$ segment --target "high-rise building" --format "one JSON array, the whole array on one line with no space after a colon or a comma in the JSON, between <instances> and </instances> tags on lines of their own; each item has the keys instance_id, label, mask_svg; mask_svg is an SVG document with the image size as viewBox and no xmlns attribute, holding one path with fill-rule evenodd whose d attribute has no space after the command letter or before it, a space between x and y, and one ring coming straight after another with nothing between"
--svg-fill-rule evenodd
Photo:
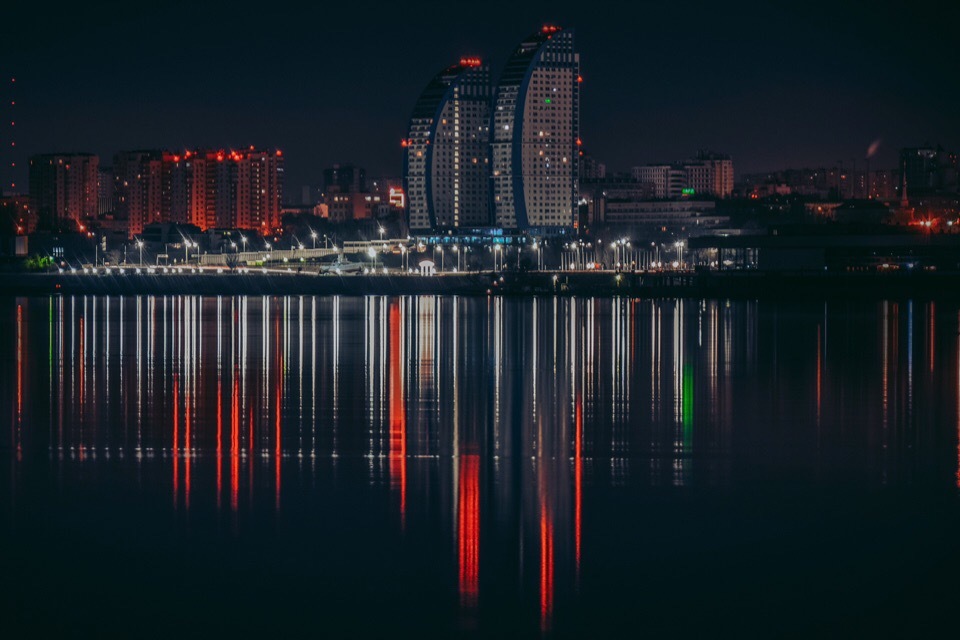
<instances>
[{"instance_id":1,"label":"high-rise building","mask_svg":"<svg viewBox=\"0 0 960 640\"><path fill-rule=\"evenodd\" d=\"M29 160L29 189L31 216L37 220L40 228L53 229L73 224L78 225L85 219L98 217L98 206L99 156L87 153L69 153L65 154L47 154L32 156Z\"/></svg>"},{"instance_id":2,"label":"high-rise building","mask_svg":"<svg viewBox=\"0 0 960 640\"><path fill-rule=\"evenodd\" d=\"M496 88L493 105L491 140L492 205L495 223L502 228L513 228L541 233L566 230L574 226L578 199L579 119L579 96L580 92L579 55L574 48L574 31L553 26L545 26L521 42L507 62Z\"/></svg>"},{"instance_id":3,"label":"high-rise building","mask_svg":"<svg viewBox=\"0 0 960 640\"><path fill-rule=\"evenodd\" d=\"M489 203L488 164L490 113L490 80L489 67L476 58L465 58L438 73L426 87L416 104L410 120L408 137L404 142L404 188L407 195L407 216L409 227L412 231L484 226L490 224Z\"/></svg>"},{"instance_id":4,"label":"high-rise building","mask_svg":"<svg viewBox=\"0 0 960 640\"><path fill-rule=\"evenodd\" d=\"M162 221L162 150L137 150L119 152L114 157L114 214L119 219L127 221L128 234L132 237L141 234L147 224Z\"/></svg>"},{"instance_id":5,"label":"high-rise building","mask_svg":"<svg viewBox=\"0 0 960 640\"><path fill-rule=\"evenodd\" d=\"M115 211L119 218L127 220L129 236L139 235L147 224L158 222L194 225L202 229L217 228L239 228L253 230L264 234L273 232L279 227L283 188L283 159L281 151L250 148L242 151L207 150L178 152L162 151L136 151L119 153L115 158Z\"/></svg>"},{"instance_id":6,"label":"high-rise building","mask_svg":"<svg viewBox=\"0 0 960 640\"><path fill-rule=\"evenodd\" d=\"M113 211L114 201L114 189L115 187L112 167L100 166L98 172L98 214L102 216Z\"/></svg>"},{"instance_id":7,"label":"high-rise building","mask_svg":"<svg viewBox=\"0 0 960 640\"><path fill-rule=\"evenodd\" d=\"M733 161L729 156L710 152L700 151L695 159L682 163L687 174L686 189L692 189L692 194L699 196L710 196L720 198L729 198L733 192L734 180Z\"/></svg>"},{"instance_id":8,"label":"high-rise building","mask_svg":"<svg viewBox=\"0 0 960 640\"><path fill-rule=\"evenodd\" d=\"M284 167L282 152L278 150L272 151L257 150L252 147L237 154L236 164L237 170L237 196L236 221L233 227L245 229L255 229L264 234L275 231L280 226L280 212L282 208Z\"/></svg>"}]
</instances>

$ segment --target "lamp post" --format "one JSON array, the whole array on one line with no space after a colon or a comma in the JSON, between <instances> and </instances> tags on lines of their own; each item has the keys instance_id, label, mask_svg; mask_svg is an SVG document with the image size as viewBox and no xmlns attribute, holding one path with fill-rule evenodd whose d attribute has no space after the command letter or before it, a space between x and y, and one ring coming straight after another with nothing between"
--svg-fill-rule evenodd
<instances>
[{"instance_id":1,"label":"lamp post","mask_svg":"<svg viewBox=\"0 0 960 640\"><path fill-rule=\"evenodd\" d=\"M143 264L143 248L144 244L142 240L137 240L137 245L140 251L140 265L142 268Z\"/></svg>"},{"instance_id":2,"label":"lamp post","mask_svg":"<svg viewBox=\"0 0 960 640\"><path fill-rule=\"evenodd\" d=\"M382 226L378 226L378 232L380 237L381 243L385 232L385 230Z\"/></svg>"},{"instance_id":3,"label":"lamp post","mask_svg":"<svg viewBox=\"0 0 960 640\"><path fill-rule=\"evenodd\" d=\"M458 245L454 245L452 249L457 256L457 271L459 272L461 269L460 253Z\"/></svg>"},{"instance_id":4,"label":"lamp post","mask_svg":"<svg viewBox=\"0 0 960 640\"><path fill-rule=\"evenodd\" d=\"M682 250L684 245L683 241L676 241L675 245L677 249L678 259L678 268L683 269Z\"/></svg>"},{"instance_id":5,"label":"lamp post","mask_svg":"<svg viewBox=\"0 0 960 640\"><path fill-rule=\"evenodd\" d=\"M318 236L317 232L311 230L310 235L313 241L313 249L316 249L316 243Z\"/></svg>"},{"instance_id":6,"label":"lamp post","mask_svg":"<svg viewBox=\"0 0 960 640\"><path fill-rule=\"evenodd\" d=\"M444 265L443 250L442 246L437 246L435 247L435 251L439 251L440 255L441 263L440 271L443 272Z\"/></svg>"},{"instance_id":7,"label":"lamp post","mask_svg":"<svg viewBox=\"0 0 960 640\"><path fill-rule=\"evenodd\" d=\"M246 251L247 237L241 235L241 242L243 246L243 250L244 252Z\"/></svg>"}]
</instances>

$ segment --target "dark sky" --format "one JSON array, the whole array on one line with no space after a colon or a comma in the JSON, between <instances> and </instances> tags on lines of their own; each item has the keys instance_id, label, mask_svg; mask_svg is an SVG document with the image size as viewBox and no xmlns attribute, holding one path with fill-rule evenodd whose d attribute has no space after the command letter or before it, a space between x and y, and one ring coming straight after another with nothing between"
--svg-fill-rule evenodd
<instances>
[{"instance_id":1,"label":"dark sky","mask_svg":"<svg viewBox=\"0 0 960 640\"><path fill-rule=\"evenodd\" d=\"M371 3L360 1L318 2L308 8L277 2L203 4L170 0L152 3L75 3L67 10L42 2L16 2L0 11L0 67L5 76L15 76L17 162L37 152L83 150L99 153L107 164L114 150L136 148L278 146L286 153L288 188L320 182L321 168L336 161L366 165L369 175L400 175L400 141L416 97L434 73L466 54L490 59L496 72L522 37L547 22L576 27L583 75L581 131L586 149L613 169L686 157L702 147L733 154L737 173L785 167L861 162L872 140L883 140L873 166L893 167L897 147L939 142L949 149L960 149L960 45L948 12L932 3L782 3L688 3L521 2ZM4 113L4 154L9 154L9 122Z\"/></svg>"}]
</instances>

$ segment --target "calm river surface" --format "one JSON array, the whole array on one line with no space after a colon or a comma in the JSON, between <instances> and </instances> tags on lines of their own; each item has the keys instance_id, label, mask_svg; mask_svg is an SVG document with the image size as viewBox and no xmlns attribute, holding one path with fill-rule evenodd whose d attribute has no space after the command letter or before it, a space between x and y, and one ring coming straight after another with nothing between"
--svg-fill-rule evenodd
<instances>
[{"instance_id":1,"label":"calm river surface","mask_svg":"<svg viewBox=\"0 0 960 640\"><path fill-rule=\"evenodd\" d=\"M954 622L960 587L960 450L960 347L957 304L911 301L796 303L760 301L413 297L176 297L0 298L0 629L76 634L156 635L213 633L343 635L673 635L734 633L755 636L838 634L922 635Z\"/></svg>"}]
</instances>

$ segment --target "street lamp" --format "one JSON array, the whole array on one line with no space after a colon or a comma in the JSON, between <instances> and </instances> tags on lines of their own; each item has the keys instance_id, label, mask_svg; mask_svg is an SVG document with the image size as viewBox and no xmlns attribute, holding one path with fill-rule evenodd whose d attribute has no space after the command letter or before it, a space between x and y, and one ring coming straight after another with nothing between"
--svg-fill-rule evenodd
<instances>
[{"instance_id":1,"label":"street lamp","mask_svg":"<svg viewBox=\"0 0 960 640\"><path fill-rule=\"evenodd\" d=\"M137 245L140 251L140 265L142 268L143 264L143 248L144 244L142 240L137 240Z\"/></svg>"},{"instance_id":2,"label":"street lamp","mask_svg":"<svg viewBox=\"0 0 960 640\"><path fill-rule=\"evenodd\" d=\"M454 245L452 249L457 256L457 269L458 273L461 269L461 266L460 253L458 245Z\"/></svg>"},{"instance_id":3,"label":"street lamp","mask_svg":"<svg viewBox=\"0 0 960 640\"><path fill-rule=\"evenodd\" d=\"M682 255L682 250L684 245L683 241L676 241L675 245L677 249L678 257L678 264L681 269L683 264Z\"/></svg>"},{"instance_id":4,"label":"street lamp","mask_svg":"<svg viewBox=\"0 0 960 640\"><path fill-rule=\"evenodd\" d=\"M381 242L382 241L385 230L382 226L378 226L378 231L380 238Z\"/></svg>"},{"instance_id":5,"label":"street lamp","mask_svg":"<svg viewBox=\"0 0 960 640\"><path fill-rule=\"evenodd\" d=\"M243 246L243 250L246 251L246 244L248 240L246 236L242 236L241 234L241 242Z\"/></svg>"},{"instance_id":6,"label":"street lamp","mask_svg":"<svg viewBox=\"0 0 960 640\"><path fill-rule=\"evenodd\" d=\"M440 255L441 263L440 271L443 272L444 266L444 261L443 263L444 257L443 250L442 246L437 246L435 247L435 251L439 251Z\"/></svg>"},{"instance_id":7,"label":"street lamp","mask_svg":"<svg viewBox=\"0 0 960 640\"><path fill-rule=\"evenodd\" d=\"M313 249L316 249L316 243L318 236L317 232L311 230L310 235L313 241Z\"/></svg>"}]
</instances>

